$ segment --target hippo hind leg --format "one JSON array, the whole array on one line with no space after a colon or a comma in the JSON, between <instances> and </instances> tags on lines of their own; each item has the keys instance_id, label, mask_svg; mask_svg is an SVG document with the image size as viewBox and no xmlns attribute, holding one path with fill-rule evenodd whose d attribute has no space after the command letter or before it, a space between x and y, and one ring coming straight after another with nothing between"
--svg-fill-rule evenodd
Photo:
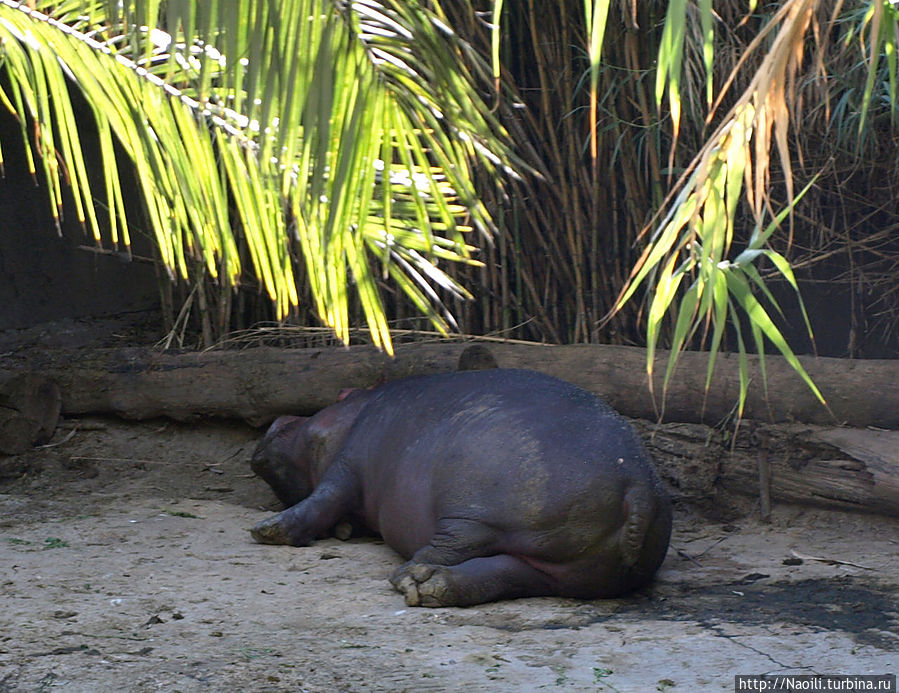
<instances>
[{"instance_id":1,"label":"hippo hind leg","mask_svg":"<svg viewBox=\"0 0 899 693\"><path fill-rule=\"evenodd\" d=\"M550 578L521 559L507 554L472 558L451 566L421 563L411 560L398 568L389 580L396 590L404 594L407 605L432 607L451 606L467 606L496 600L549 595L553 593Z\"/></svg>"},{"instance_id":2,"label":"hippo hind leg","mask_svg":"<svg viewBox=\"0 0 899 693\"><path fill-rule=\"evenodd\" d=\"M503 599L553 594L551 578L522 559L512 555L498 552L496 530L476 520L457 518L444 518L438 521L429 543L419 548L409 560L395 571L389 580L395 589L403 594L408 606L465 606Z\"/></svg>"}]
</instances>

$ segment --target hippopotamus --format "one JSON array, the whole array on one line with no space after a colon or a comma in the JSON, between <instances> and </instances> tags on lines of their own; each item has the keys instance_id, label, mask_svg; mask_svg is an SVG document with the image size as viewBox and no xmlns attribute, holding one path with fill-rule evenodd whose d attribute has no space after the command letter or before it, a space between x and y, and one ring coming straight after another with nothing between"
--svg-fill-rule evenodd
<instances>
[{"instance_id":1,"label":"hippopotamus","mask_svg":"<svg viewBox=\"0 0 899 693\"><path fill-rule=\"evenodd\" d=\"M565 381L529 370L495 369L446 373L395 380L369 390L356 390L311 417L282 416L273 423L253 455L251 468L268 483L288 509L256 525L250 532L257 542L307 546L345 518L365 524L406 560L389 579L410 606L463 606L510 598L548 596L590 599L618 596L648 584L666 556L672 524L671 503L642 443L629 423L598 397Z\"/></svg>"}]
</instances>

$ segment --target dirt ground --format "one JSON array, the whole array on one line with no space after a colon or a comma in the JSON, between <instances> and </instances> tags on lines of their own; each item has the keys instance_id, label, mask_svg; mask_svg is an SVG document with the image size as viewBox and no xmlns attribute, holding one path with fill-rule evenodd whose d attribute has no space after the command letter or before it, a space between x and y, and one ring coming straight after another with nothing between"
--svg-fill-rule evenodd
<instances>
[{"instance_id":1,"label":"dirt ground","mask_svg":"<svg viewBox=\"0 0 899 693\"><path fill-rule=\"evenodd\" d=\"M518 600L469 608L408 608L386 579L400 558L377 539L325 540L305 549L254 544L246 529L279 508L273 494L249 470L248 459L261 431L231 423L122 422L112 418L67 419L48 448L0 460L0 691L532 691L682 691L733 690L735 674L790 673L896 673L899 648L899 521L786 506L776 506L772 524L760 524L752 514L726 524L709 520L679 503L671 551L653 586L627 599L586 602L552 598ZM790 551L857 565L796 559Z\"/></svg>"}]
</instances>

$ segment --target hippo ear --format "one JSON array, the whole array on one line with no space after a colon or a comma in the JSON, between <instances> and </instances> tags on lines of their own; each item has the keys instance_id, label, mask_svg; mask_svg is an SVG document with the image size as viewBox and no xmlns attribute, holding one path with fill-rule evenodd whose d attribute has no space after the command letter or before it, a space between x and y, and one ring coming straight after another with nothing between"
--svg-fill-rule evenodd
<instances>
[{"instance_id":1,"label":"hippo ear","mask_svg":"<svg viewBox=\"0 0 899 693\"><path fill-rule=\"evenodd\" d=\"M352 394L354 392L355 392L360 388L342 388L338 394L336 400L338 402L342 401Z\"/></svg>"},{"instance_id":2,"label":"hippo ear","mask_svg":"<svg viewBox=\"0 0 899 693\"><path fill-rule=\"evenodd\" d=\"M484 344L475 344L465 348L460 355L457 368L458 371L477 370L486 370L498 368L498 363L490 350Z\"/></svg>"}]
</instances>

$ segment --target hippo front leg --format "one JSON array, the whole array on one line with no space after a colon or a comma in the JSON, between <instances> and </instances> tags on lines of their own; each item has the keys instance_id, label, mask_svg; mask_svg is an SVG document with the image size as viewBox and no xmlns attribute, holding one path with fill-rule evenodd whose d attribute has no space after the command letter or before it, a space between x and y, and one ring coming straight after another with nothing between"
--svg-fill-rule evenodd
<instances>
[{"instance_id":1,"label":"hippo front leg","mask_svg":"<svg viewBox=\"0 0 899 693\"><path fill-rule=\"evenodd\" d=\"M407 606L441 607L446 606L468 606L496 600L549 595L554 593L550 578L521 559L507 554L473 558L452 566L417 563L413 559L398 568L390 579L392 586L404 595Z\"/></svg>"},{"instance_id":2,"label":"hippo front leg","mask_svg":"<svg viewBox=\"0 0 899 693\"><path fill-rule=\"evenodd\" d=\"M304 500L274 516L264 520L251 529L251 534L258 543L303 546L311 544L317 537L323 536L356 506L356 487L345 478L341 479L339 475L326 474L321 484Z\"/></svg>"}]
</instances>

